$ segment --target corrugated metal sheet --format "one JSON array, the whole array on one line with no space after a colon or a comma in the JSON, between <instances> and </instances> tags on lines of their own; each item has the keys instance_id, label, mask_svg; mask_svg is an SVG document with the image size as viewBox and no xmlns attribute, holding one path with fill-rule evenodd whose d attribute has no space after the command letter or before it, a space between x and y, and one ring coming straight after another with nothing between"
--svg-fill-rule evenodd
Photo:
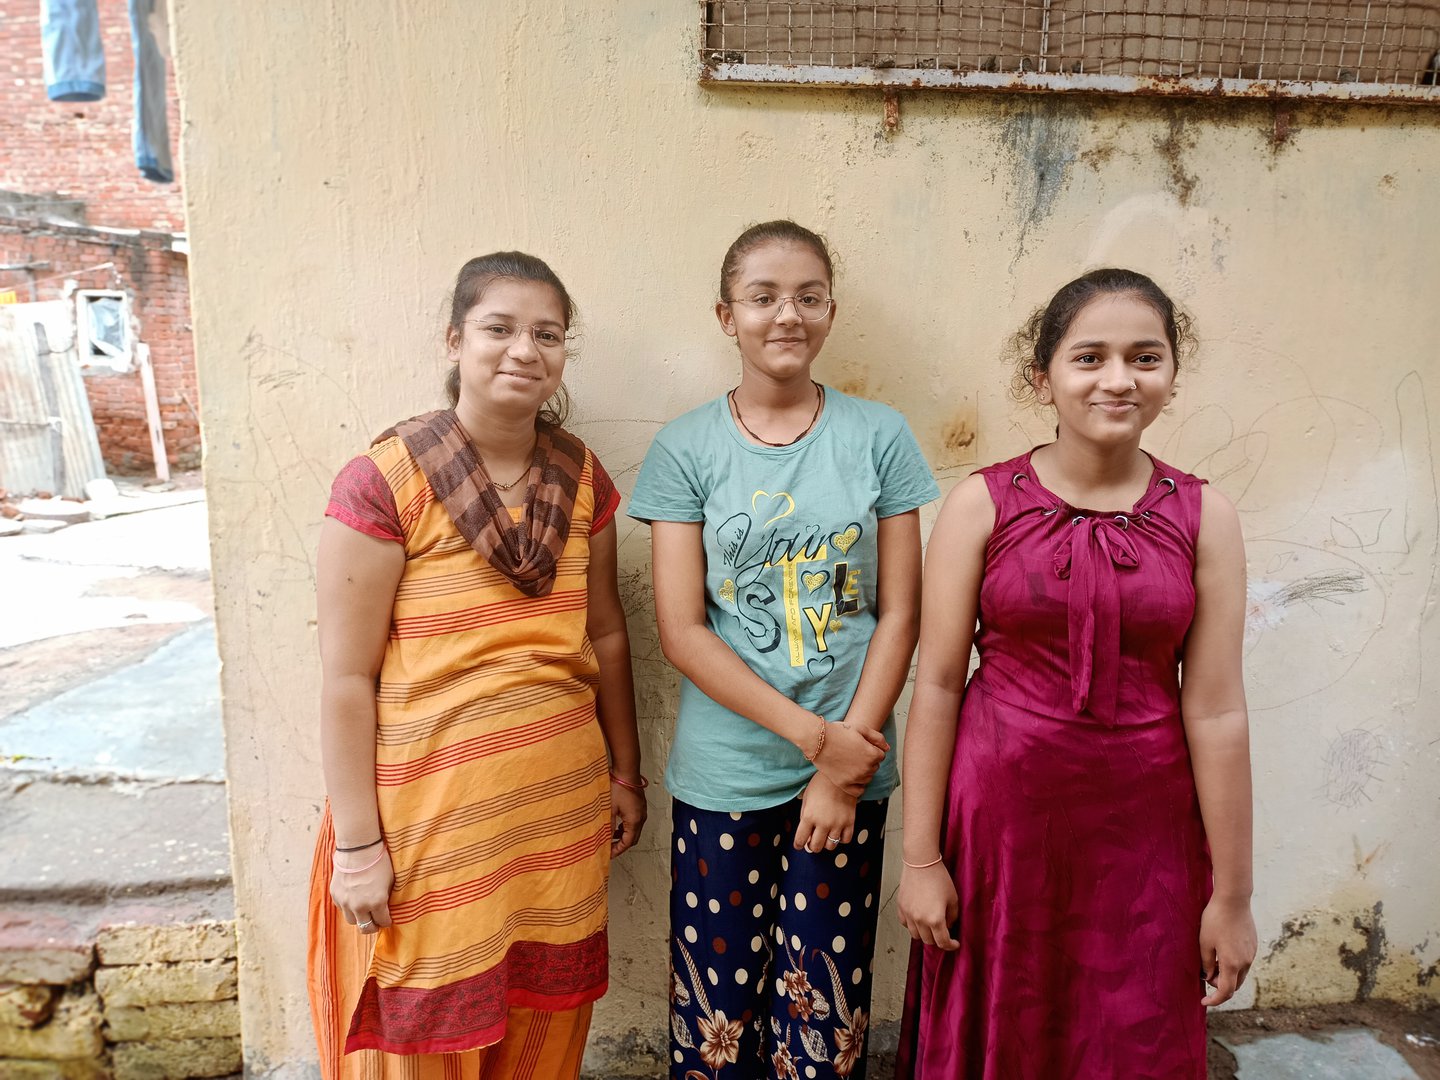
<instances>
[{"instance_id":1,"label":"corrugated metal sheet","mask_svg":"<svg viewBox=\"0 0 1440 1080\"><path fill-rule=\"evenodd\" d=\"M98 439L75 352L75 336L70 305L61 300L34 304L0 305L0 485L14 493L48 492L83 499L85 483L105 475Z\"/></svg>"}]
</instances>

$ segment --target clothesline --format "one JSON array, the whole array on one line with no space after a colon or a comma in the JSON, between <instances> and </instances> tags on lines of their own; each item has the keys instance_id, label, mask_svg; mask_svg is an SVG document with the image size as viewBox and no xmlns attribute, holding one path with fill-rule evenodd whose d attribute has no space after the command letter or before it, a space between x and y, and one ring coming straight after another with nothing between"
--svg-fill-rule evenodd
<instances>
[{"instance_id":1,"label":"clothesline","mask_svg":"<svg viewBox=\"0 0 1440 1080\"><path fill-rule=\"evenodd\" d=\"M57 278L77 278L82 274L92 274L103 269L115 269L115 262L100 262L98 264L73 271L66 271L61 274L47 274L41 278L32 278L32 284L38 285L43 281L53 281Z\"/></svg>"}]
</instances>

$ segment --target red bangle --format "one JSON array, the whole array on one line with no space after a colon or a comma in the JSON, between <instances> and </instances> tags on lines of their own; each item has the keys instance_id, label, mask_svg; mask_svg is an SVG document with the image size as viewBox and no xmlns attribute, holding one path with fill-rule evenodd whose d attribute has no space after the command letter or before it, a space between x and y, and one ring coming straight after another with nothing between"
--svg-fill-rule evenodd
<instances>
[{"instance_id":1,"label":"red bangle","mask_svg":"<svg viewBox=\"0 0 1440 1080\"><path fill-rule=\"evenodd\" d=\"M617 774L612 771L610 775L612 782L631 790L638 792L642 792L649 786L650 782L642 773L640 776L640 781L639 786L622 778Z\"/></svg>"}]
</instances>

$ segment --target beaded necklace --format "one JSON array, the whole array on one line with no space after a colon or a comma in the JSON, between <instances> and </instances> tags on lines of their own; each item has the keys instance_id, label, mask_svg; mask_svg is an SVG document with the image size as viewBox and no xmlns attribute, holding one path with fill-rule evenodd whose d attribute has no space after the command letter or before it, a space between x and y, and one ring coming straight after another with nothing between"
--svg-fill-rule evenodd
<instances>
[{"instance_id":1,"label":"beaded necklace","mask_svg":"<svg viewBox=\"0 0 1440 1080\"><path fill-rule=\"evenodd\" d=\"M759 437L746 423L739 409L736 397L737 387L728 392L727 397L737 420L744 432L757 442L770 448L781 448L793 445L808 435L813 429L821 413L824 402L824 388L817 382L811 380L817 394L817 403L813 414L807 426L793 439L783 442L772 442Z\"/></svg>"}]
</instances>

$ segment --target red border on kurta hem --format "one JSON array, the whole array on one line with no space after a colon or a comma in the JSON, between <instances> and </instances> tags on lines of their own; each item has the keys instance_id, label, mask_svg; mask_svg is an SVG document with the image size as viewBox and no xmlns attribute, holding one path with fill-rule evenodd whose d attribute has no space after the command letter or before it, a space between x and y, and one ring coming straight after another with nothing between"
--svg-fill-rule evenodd
<instances>
[{"instance_id":1,"label":"red border on kurta hem","mask_svg":"<svg viewBox=\"0 0 1440 1080\"><path fill-rule=\"evenodd\" d=\"M503 962L490 971L442 987L381 987L374 976L368 977L360 992L345 1043L345 1053L368 1048L399 1055L462 1052L495 1044L505 1037L507 1008L515 1006L560 1013L599 999L608 987L608 942L605 928L582 941L560 946L534 942L515 942ZM546 985L555 987L556 992L546 992ZM451 1029L436 1034L435 1027Z\"/></svg>"},{"instance_id":2,"label":"red border on kurta hem","mask_svg":"<svg viewBox=\"0 0 1440 1080\"><path fill-rule=\"evenodd\" d=\"M361 1033L347 1038L344 1053L348 1054L357 1050L372 1049L399 1055L411 1055L462 1052L486 1048L502 1041L506 1033L507 1021L503 1019L483 1030L448 1039L434 1039L408 1043L394 1043L373 1032ZM507 1006L516 1006L550 1012L566 1012L598 1000L608 991L608 979L596 988L582 992L559 996L546 996L527 991L517 991L507 997Z\"/></svg>"}]
</instances>

